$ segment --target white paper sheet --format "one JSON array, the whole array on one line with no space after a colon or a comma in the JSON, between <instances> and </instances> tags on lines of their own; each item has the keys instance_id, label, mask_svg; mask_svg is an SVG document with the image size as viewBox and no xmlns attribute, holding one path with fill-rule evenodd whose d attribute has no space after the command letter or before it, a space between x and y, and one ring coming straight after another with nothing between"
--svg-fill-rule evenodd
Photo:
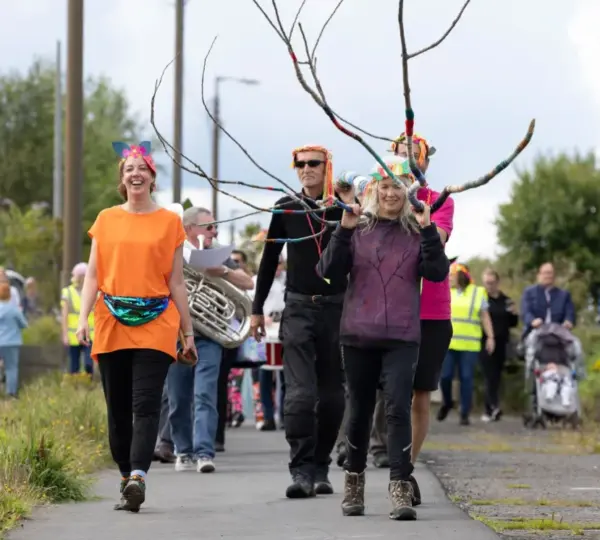
<instances>
[{"instance_id":1,"label":"white paper sheet","mask_svg":"<svg viewBox=\"0 0 600 540\"><path fill-rule=\"evenodd\" d=\"M235 246L220 246L215 248L199 250L198 249L188 250L184 245L184 257L188 263L192 268L199 269L213 268L221 266L231 254Z\"/></svg>"}]
</instances>

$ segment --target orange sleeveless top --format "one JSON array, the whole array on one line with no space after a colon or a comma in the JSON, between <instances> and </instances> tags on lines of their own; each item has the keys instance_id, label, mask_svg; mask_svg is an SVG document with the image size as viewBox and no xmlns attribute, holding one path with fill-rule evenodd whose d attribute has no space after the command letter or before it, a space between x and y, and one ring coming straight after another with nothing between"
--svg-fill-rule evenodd
<instances>
[{"instance_id":1,"label":"orange sleeveless top","mask_svg":"<svg viewBox=\"0 0 600 540\"><path fill-rule=\"evenodd\" d=\"M185 233L181 219L177 214L162 208L147 214L134 214L126 211L119 205L101 211L87 234L97 242L97 279L99 292L115 296L142 297L158 297L171 295L168 284L172 270L175 251L185 241ZM92 357L97 361L98 355L124 349L152 349L161 351L176 359L176 353L180 316L172 300L165 311L154 320L136 327L124 326L109 312L100 293L94 309L95 325L95 336L92 346Z\"/></svg>"}]
</instances>

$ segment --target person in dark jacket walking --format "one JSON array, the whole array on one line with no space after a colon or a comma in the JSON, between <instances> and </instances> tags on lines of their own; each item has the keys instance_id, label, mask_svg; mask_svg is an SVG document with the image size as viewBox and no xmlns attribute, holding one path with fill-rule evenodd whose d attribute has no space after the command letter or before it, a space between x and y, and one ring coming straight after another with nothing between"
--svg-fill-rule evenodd
<instances>
[{"instance_id":1,"label":"person in dark jacket walking","mask_svg":"<svg viewBox=\"0 0 600 540\"><path fill-rule=\"evenodd\" d=\"M519 319L515 302L503 293L499 288L500 280L499 274L495 270L488 268L483 272L482 281L488 296L488 312L491 319L496 346L491 355L486 349L485 344L486 336L482 337L482 345L480 353L480 360L485 382L485 414L481 417L482 422L498 421L502 414L499 403L499 394L503 370L507 355L507 349L510 339L510 329L517 326Z\"/></svg>"},{"instance_id":2,"label":"person in dark jacket walking","mask_svg":"<svg viewBox=\"0 0 600 540\"><path fill-rule=\"evenodd\" d=\"M334 283L350 275L340 324L340 341L349 396L350 415L346 430L347 458L344 464L345 480L342 508L343 515L362 515L364 511L365 474L371 427L378 383L382 380L386 409L390 471L389 496L393 506L389 518L396 520L414 520L412 473L414 469L411 458L412 437L411 426L411 406L414 377L418 361L420 337L420 287L421 277L433 282L444 282L450 269L439 233L430 218L430 209L426 203L423 213L413 213L407 196L407 186L411 184L408 167L405 162L387 165L401 181L378 172L374 175L363 202L363 212L370 217L359 225L360 206L352 205L353 213L345 212L328 246L324 251L317 268L319 274Z\"/></svg>"},{"instance_id":3,"label":"person in dark jacket walking","mask_svg":"<svg viewBox=\"0 0 600 540\"><path fill-rule=\"evenodd\" d=\"M251 323L252 336L259 341L265 336L264 306L275 278L283 243L268 242L268 239L290 239L287 243L288 268L285 289L285 305L280 326L280 335L283 347L283 370L286 389L284 401L285 433L290 449L289 469L293 480L286 492L287 498L303 498L334 493L328 477L331 455L338 434L344 411L343 375L338 336L343 299L347 284L347 276L331 281L325 280L317 274L316 266L331 237L332 229L306 214L273 214L257 276ZM319 146L306 146L293 151L293 163L302 186L302 192L296 195L313 208L318 208L316 202L330 196L333 191L332 156L328 150ZM277 201L276 206L292 210L305 210L293 197L287 196ZM340 207L332 206L319 215L326 220L339 221L342 215ZM308 240L296 240L307 236Z\"/></svg>"}]
</instances>

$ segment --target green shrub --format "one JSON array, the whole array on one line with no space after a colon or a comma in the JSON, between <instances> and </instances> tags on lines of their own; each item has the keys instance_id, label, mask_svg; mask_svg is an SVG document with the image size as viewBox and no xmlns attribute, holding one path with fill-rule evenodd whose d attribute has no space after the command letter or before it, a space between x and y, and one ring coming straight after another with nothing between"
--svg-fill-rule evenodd
<instances>
[{"instance_id":1,"label":"green shrub","mask_svg":"<svg viewBox=\"0 0 600 540\"><path fill-rule=\"evenodd\" d=\"M62 332L60 323L52 315L46 315L32 321L28 327L23 332L23 341L24 345L46 345L60 343Z\"/></svg>"},{"instance_id":2,"label":"green shrub","mask_svg":"<svg viewBox=\"0 0 600 540\"><path fill-rule=\"evenodd\" d=\"M37 504L85 500L90 482L89 473L109 463L109 456L106 432L106 409L101 389L86 374L66 375L56 373L42 378L23 389L19 399L0 403L0 535L12 527Z\"/></svg>"}]
</instances>

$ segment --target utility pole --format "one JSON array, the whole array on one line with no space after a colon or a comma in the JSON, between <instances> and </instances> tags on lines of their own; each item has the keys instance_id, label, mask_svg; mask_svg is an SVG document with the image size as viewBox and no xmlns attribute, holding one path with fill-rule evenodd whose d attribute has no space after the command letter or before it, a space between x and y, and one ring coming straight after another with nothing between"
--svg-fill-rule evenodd
<instances>
[{"instance_id":1,"label":"utility pole","mask_svg":"<svg viewBox=\"0 0 600 540\"><path fill-rule=\"evenodd\" d=\"M215 179L215 183L212 188L212 213L215 221L218 221L218 194L216 181L219 177L219 157L220 149L219 145L220 139L220 109L219 86L222 79L220 76L215 79L215 90L213 115L215 120L213 123L212 158L212 178Z\"/></svg>"},{"instance_id":2,"label":"utility pole","mask_svg":"<svg viewBox=\"0 0 600 540\"><path fill-rule=\"evenodd\" d=\"M68 0L67 80L66 135L66 168L64 192L63 251L62 281L64 286L68 285L71 270L75 264L81 260L82 246L82 194L83 172L83 24L84 0Z\"/></svg>"},{"instance_id":3,"label":"utility pole","mask_svg":"<svg viewBox=\"0 0 600 540\"><path fill-rule=\"evenodd\" d=\"M228 76L217 76L215 80L215 89L213 115L214 119L213 126L212 149L212 178L218 181L219 175L220 137L220 127L221 123L220 114L220 83L226 81L230 81L245 85L258 85L260 81L253 79ZM218 193L215 183L212 187L212 213L216 222L218 219Z\"/></svg>"},{"instance_id":4,"label":"utility pole","mask_svg":"<svg viewBox=\"0 0 600 540\"><path fill-rule=\"evenodd\" d=\"M56 53L56 68L55 91L54 133L54 161L53 184L53 218L56 220L62 218L63 189L62 164L63 140L62 117L62 79L61 58L61 42L57 40Z\"/></svg>"},{"instance_id":5,"label":"utility pole","mask_svg":"<svg viewBox=\"0 0 600 540\"><path fill-rule=\"evenodd\" d=\"M184 0L176 0L176 27L175 52L176 56L175 63L175 80L174 103L174 155L177 161L181 161L182 143L182 119L183 97L183 71L184 49ZM173 166L172 180L173 184L173 203L181 203L181 169L174 161Z\"/></svg>"}]
</instances>

